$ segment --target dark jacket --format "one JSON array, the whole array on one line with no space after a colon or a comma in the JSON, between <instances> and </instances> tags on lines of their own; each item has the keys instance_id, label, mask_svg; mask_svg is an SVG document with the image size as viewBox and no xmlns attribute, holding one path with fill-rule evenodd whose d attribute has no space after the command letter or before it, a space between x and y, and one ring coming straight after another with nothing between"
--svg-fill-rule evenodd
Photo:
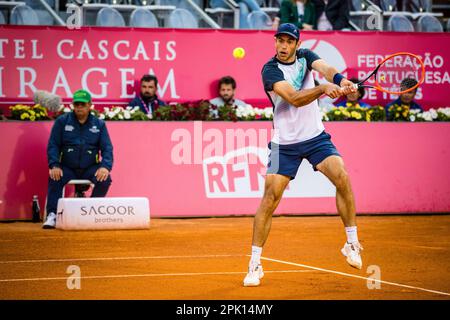
<instances>
[{"instance_id":1,"label":"dark jacket","mask_svg":"<svg viewBox=\"0 0 450 320\"><path fill-rule=\"evenodd\" d=\"M399 106L403 105L403 104L400 97L395 100L389 103L385 106L385 110L387 115L388 120L389 120L393 117L392 116L389 112L389 108L393 105L397 105ZM414 101L413 100L409 106L410 111L411 110L420 110L420 112L422 112L424 111L422 107Z\"/></svg>"},{"instance_id":2,"label":"dark jacket","mask_svg":"<svg viewBox=\"0 0 450 320\"><path fill-rule=\"evenodd\" d=\"M158 99L158 97L156 96L148 102L146 106L144 101L140 96L136 96L128 105L132 107L139 106L140 110L146 114L155 112L159 107L160 106L164 106L167 104L162 100Z\"/></svg>"},{"instance_id":3,"label":"dark jacket","mask_svg":"<svg viewBox=\"0 0 450 320\"><path fill-rule=\"evenodd\" d=\"M299 20L297 5L290 0L283 0L280 9L279 13L280 19L280 24L285 23L291 23L295 25L300 29L304 28L303 27L303 23L309 24L314 26L316 24L315 7L311 0L305 4L304 13L303 17Z\"/></svg>"},{"instance_id":4,"label":"dark jacket","mask_svg":"<svg viewBox=\"0 0 450 320\"><path fill-rule=\"evenodd\" d=\"M323 0L313 0L315 5L316 13L316 21L313 28L317 29L317 23L324 10L327 18L330 22L333 27L333 30L341 30L349 27L350 9L349 0L329 0L326 6Z\"/></svg>"},{"instance_id":5,"label":"dark jacket","mask_svg":"<svg viewBox=\"0 0 450 320\"><path fill-rule=\"evenodd\" d=\"M86 122L82 126L72 111L61 116L56 119L52 128L47 148L48 164L49 168L65 166L74 169L84 169L98 163L103 167L111 171L113 164L113 147L104 121L90 114ZM101 154L101 161L99 161L99 151Z\"/></svg>"}]
</instances>

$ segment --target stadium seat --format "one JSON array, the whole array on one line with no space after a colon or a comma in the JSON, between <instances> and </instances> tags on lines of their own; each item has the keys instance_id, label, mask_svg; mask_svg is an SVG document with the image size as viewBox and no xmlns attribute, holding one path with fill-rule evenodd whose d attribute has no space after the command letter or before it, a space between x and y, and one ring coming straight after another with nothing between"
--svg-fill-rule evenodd
<instances>
[{"instance_id":1,"label":"stadium seat","mask_svg":"<svg viewBox=\"0 0 450 320\"><path fill-rule=\"evenodd\" d=\"M38 16L34 10L30 7L26 5L18 5L11 10L10 23L16 25L39 25L39 21Z\"/></svg>"},{"instance_id":2,"label":"stadium seat","mask_svg":"<svg viewBox=\"0 0 450 320\"><path fill-rule=\"evenodd\" d=\"M371 24L368 24L368 20L375 14L372 10L368 10L369 4L363 0L352 0L351 4L350 19L350 24L354 29L359 31L362 30L368 30L381 29L383 26L376 27L372 24L376 22L372 20Z\"/></svg>"},{"instance_id":3,"label":"stadium seat","mask_svg":"<svg viewBox=\"0 0 450 320\"><path fill-rule=\"evenodd\" d=\"M250 29L264 30L271 29L272 23L272 21L269 15L262 11L254 11L249 14L247 18Z\"/></svg>"},{"instance_id":4,"label":"stadium seat","mask_svg":"<svg viewBox=\"0 0 450 320\"><path fill-rule=\"evenodd\" d=\"M54 25L54 19L51 15L47 10L36 9L35 11L38 17L38 18L40 25Z\"/></svg>"},{"instance_id":5,"label":"stadium seat","mask_svg":"<svg viewBox=\"0 0 450 320\"><path fill-rule=\"evenodd\" d=\"M431 15L424 15L419 18L419 19L417 23L417 31L422 32L443 32L443 27L440 21L435 17Z\"/></svg>"},{"instance_id":6,"label":"stadium seat","mask_svg":"<svg viewBox=\"0 0 450 320\"><path fill-rule=\"evenodd\" d=\"M127 0L106 0L105 2L108 4L114 5L127 4L128 4Z\"/></svg>"},{"instance_id":7,"label":"stadium seat","mask_svg":"<svg viewBox=\"0 0 450 320\"><path fill-rule=\"evenodd\" d=\"M41 3L39 1L35 0L26 0L20 2L26 2L24 3L33 9L43 9L43 7ZM57 0L45 0L50 7L54 8L55 6L55 1Z\"/></svg>"},{"instance_id":8,"label":"stadium seat","mask_svg":"<svg viewBox=\"0 0 450 320\"><path fill-rule=\"evenodd\" d=\"M96 24L97 26L110 27L124 27L125 23L124 19L120 13L115 9L109 7L105 7L100 10L97 15Z\"/></svg>"},{"instance_id":9,"label":"stadium seat","mask_svg":"<svg viewBox=\"0 0 450 320\"><path fill-rule=\"evenodd\" d=\"M381 9L384 11L398 11L397 5L397 1L395 0L382 0L380 1Z\"/></svg>"},{"instance_id":10,"label":"stadium seat","mask_svg":"<svg viewBox=\"0 0 450 320\"><path fill-rule=\"evenodd\" d=\"M198 21L192 13L185 9L174 9L176 10L172 11L168 18L168 27L173 28L198 28Z\"/></svg>"},{"instance_id":11,"label":"stadium seat","mask_svg":"<svg viewBox=\"0 0 450 320\"><path fill-rule=\"evenodd\" d=\"M450 32L450 19L447 20L446 28L447 32Z\"/></svg>"},{"instance_id":12,"label":"stadium seat","mask_svg":"<svg viewBox=\"0 0 450 320\"><path fill-rule=\"evenodd\" d=\"M131 13L130 20L130 26L135 27L139 27L156 28L158 27L158 23L157 19L153 13L149 10L142 8L137 8Z\"/></svg>"},{"instance_id":13,"label":"stadium seat","mask_svg":"<svg viewBox=\"0 0 450 320\"><path fill-rule=\"evenodd\" d=\"M159 0L159 5L165 5L178 6L180 4L180 0Z\"/></svg>"},{"instance_id":14,"label":"stadium seat","mask_svg":"<svg viewBox=\"0 0 450 320\"><path fill-rule=\"evenodd\" d=\"M2 12L0 10L0 26L2 24L6 24L6 21L4 16Z\"/></svg>"},{"instance_id":15,"label":"stadium seat","mask_svg":"<svg viewBox=\"0 0 450 320\"><path fill-rule=\"evenodd\" d=\"M431 12L431 1L429 0L404 0L403 2L403 6L402 10L404 11L408 11L413 13L430 12Z\"/></svg>"},{"instance_id":16,"label":"stadium seat","mask_svg":"<svg viewBox=\"0 0 450 320\"><path fill-rule=\"evenodd\" d=\"M394 14L389 18L388 23L388 31L410 32L414 32L414 28L413 25L409 19L405 16L401 14Z\"/></svg>"},{"instance_id":17,"label":"stadium seat","mask_svg":"<svg viewBox=\"0 0 450 320\"><path fill-rule=\"evenodd\" d=\"M352 11L365 11L367 8L366 3L362 0L352 0Z\"/></svg>"}]
</instances>

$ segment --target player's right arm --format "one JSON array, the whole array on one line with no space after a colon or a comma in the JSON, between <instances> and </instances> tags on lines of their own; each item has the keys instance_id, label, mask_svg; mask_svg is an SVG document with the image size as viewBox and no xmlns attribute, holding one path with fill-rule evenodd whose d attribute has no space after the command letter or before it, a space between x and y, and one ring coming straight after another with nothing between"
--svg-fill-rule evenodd
<instances>
[{"instance_id":1,"label":"player's right arm","mask_svg":"<svg viewBox=\"0 0 450 320\"><path fill-rule=\"evenodd\" d=\"M334 99L342 95L342 91L340 87L334 84L328 83L320 85L310 89L303 89L299 91L296 91L293 86L286 81L279 81L273 84L273 91L282 98L290 104L296 107L302 107L307 105L317 99L324 94L325 94L331 98Z\"/></svg>"},{"instance_id":2,"label":"player's right arm","mask_svg":"<svg viewBox=\"0 0 450 320\"><path fill-rule=\"evenodd\" d=\"M278 67L276 61L271 61L264 66L262 72L262 78L265 91L269 92L273 91L284 100L295 107L302 107L307 105L318 98L322 95L325 94L334 99L342 95L343 93L340 87L331 83L325 83L310 89L304 89L297 91L289 82L285 80L283 72Z\"/></svg>"}]
</instances>

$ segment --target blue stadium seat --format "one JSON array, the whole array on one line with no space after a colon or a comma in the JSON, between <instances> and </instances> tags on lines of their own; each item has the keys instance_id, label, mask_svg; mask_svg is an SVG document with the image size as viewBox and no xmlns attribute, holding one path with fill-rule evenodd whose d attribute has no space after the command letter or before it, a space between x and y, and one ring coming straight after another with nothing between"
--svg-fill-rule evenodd
<instances>
[{"instance_id":1,"label":"blue stadium seat","mask_svg":"<svg viewBox=\"0 0 450 320\"><path fill-rule=\"evenodd\" d=\"M120 13L115 9L109 7L105 7L100 10L97 15L96 24L97 26L110 27L124 27L125 23L124 19Z\"/></svg>"},{"instance_id":2,"label":"blue stadium seat","mask_svg":"<svg viewBox=\"0 0 450 320\"><path fill-rule=\"evenodd\" d=\"M408 11L414 13L431 12L432 8L432 5L430 0L404 0L403 3L403 11Z\"/></svg>"},{"instance_id":3,"label":"blue stadium seat","mask_svg":"<svg viewBox=\"0 0 450 320\"><path fill-rule=\"evenodd\" d=\"M6 24L6 21L4 16L2 12L0 10L0 26L2 24Z\"/></svg>"},{"instance_id":4,"label":"blue stadium seat","mask_svg":"<svg viewBox=\"0 0 450 320\"><path fill-rule=\"evenodd\" d=\"M384 11L390 11L388 12L394 11L398 11L397 5L397 1L395 0L382 0L380 1L381 9Z\"/></svg>"},{"instance_id":5,"label":"blue stadium seat","mask_svg":"<svg viewBox=\"0 0 450 320\"><path fill-rule=\"evenodd\" d=\"M272 23L272 21L269 15L262 11L254 11L249 14L247 18L250 29L254 29L263 30L271 29Z\"/></svg>"},{"instance_id":6,"label":"blue stadium seat","mask_svg":"<svg viewBox=\"0 0 450 320\"><path fill-rule=\"evenodd\" d=\"M39 21L38 16L34 10L30 7L26 5L18 5L11 10L10 23L16 25L39 25Z\"/></svg>"},{"instance_id":7,"label":"blue stadium seat","mask_svg":"<svg viewBox=\"0 0 450 320\"><path fill-rule=\"evenodd\" d=\"M352 11L362 11L366 10L366 6L364 1L360 0L352 0Z\"/></svg>"},{"instance_id":8,"label":"blue stadium seat","mask_svg":"<svg viewBox=\"0 0 450 320\"><path fill-rule=\"evenodd\" d=\"M38 17L38 19L41 25L54 25L54 19L51 15L47 10L36 9L35 11Z\"/></svg>"},{"instance_id":9,"label":"blue stadium seat","mask_svg":"<svg viewBox=\"0 0 450 320\"><path fill-rule=\"evenodd\" d=\"M159 5L166 5L177 6L179 5L181 1L179 0L159 0Z\"/></svg>"},{"instance_id":10,"label":"blue stadium seat","mask_svg":"<svg viewBox=\"0 0 450 320\"><path fill-rule=\"evenodd\" d=\"M410 32L414 32L414 28L413 25L409 19L405 16L401 14L394 14L389 18L388 23L388 31Z\"/></svg>"},{"instance_id":11,"label":"blue stadium seat","mask_svg":"<svg viewBox=\"0 0 450 320\"><path fill-rule=\"evenodd\" d=\"M175 10L171 12L168 18L168 26L172 28L198 28L198 21L193 14L185 9L175 9Z\"/></svg>"},{"instance_id":12,"label":"blue stadium seat","mask_svg":"<svg viewBox=\"0 0 450 320\"><path fill-rule=\"evenodd\" d=\"M149 10L142 8L137 8L131 13L130 18L130 26L135 27L139 27L156 28L158 27L158 23L157 19L153 13Z\"/></svg>"},{"instance_id":13,"label":"blue stadium seat","mask_svg":"<svg viewBox=\"0 0 450 320\"><path fill-rule=\"evenodd\" d=\"M420 17L417 23L417 31L422 32L443 32L443 27L440 21L435 17L431 15L427 14Z\"/></svg>"},{"instance_id":14,"label":"blue stadium seat","mask_svg":"<svg viewBox=\"0 0 450 320\"><path fill-rule=\"evenodd\" d=\"M34 9L43 9L43 7L41 3L39 1L35 0L24 0L26 1L21 1L23 2L27 5ZM57 0L45 0L50 7L54 8L55 6L55 1Z\"/></svg>"}]
</instances>

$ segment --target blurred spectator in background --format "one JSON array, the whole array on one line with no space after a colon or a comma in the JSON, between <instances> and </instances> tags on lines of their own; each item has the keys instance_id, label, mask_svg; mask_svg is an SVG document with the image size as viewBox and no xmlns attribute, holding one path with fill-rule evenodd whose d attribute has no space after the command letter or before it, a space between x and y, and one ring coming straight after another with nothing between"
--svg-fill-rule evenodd
<instances>
[{"instance_id":1,"label":"blurred spectator in background","mask_svg":"<svg viewBox=\"0 0 450 320\"><path fill-rule=\"evenodd\" d=\"M167 104L158 98L156 92L157 92L158 82L157 77L153 75L144 75L140 81L140 92L128 105L134 107L139 105L140 110L147 114L152 114L160 106L164 106Z\"/></svg>"},{"instance_id":2,"label":"blurred spectator in background","mask_svg":"<svg viewBox=\"0 0 450 320\"><path fill-rule=\"evenodd\" d=\"M349 28L349 0L313 0L315 5L316 21L317 30L325 31L334 30L340 30L344 29Z\"/></svg>"},{"instance_id":3,"label":"blurred spectator in background","mask_svg":"<svg viewBox=\"0 0 450 320\"><path fill-rule=\"evenodd\" d=\"M348 94L345 98L345 100L341 102L336 104L336 106L349 107L358 105L363 108L368 108L372 107L368 104L360 100L364 97L365 91L364 87L360 87L357 92ZM359 83L359 80L355 78L352 78L349 80L356 84Z\"/></svg>"},{"instance_id":4,"label":"blurred spectator in background","mask_svg":"<svg viewBox=\"0 0 450 320\"><path fill-rule=\"evenodd\" d=\"M287 23L291 23L295 25L302 30L313 30L316 20L315 11L315 7L311 0L282 0L279 15L279 24Z\"/></svg>"},{"instance_id":5,"label":"blurred spectator in background","mask_svg":"<svg viewBox=\"0 0 450 320\"><path fill-rule=\"evenodd\" d=\"M256 1L257 0L235 0L235 1L239 6L240 15L239 19L240 29L249 29L249 25L247 19L248 16L250 12L257 11L261 11L261 8ZM213 8L224 8L229 9L229 7L225 2L224 0L210 0L210 7Z\"/></svg>"},{"instance_id":6,"label":"blurred spectator in background","mask_svg":"<svg viewBox=\"0 0 450 320\"><path fill-rule=\"evenodd\" d=\"M210 100L210 104L217 106L244 106L247 104L243 101L235 98L236 82L231 76L224 76L219 80L218 89L219 93L219 97Z\"/></svg>"},{"instance_id":7,"label":"blurred spectator in background","mask_svg":"<svg viewBox=\"0 0 450 320\"><path fill-rule=\"evenodd\" d=\"M415 96L417 92L417 88L413 90L402 94L395 100L386 105L385 108L387 115L389 109L392 105L396 105L400 106L405 105L409 107L409 110L418 110L423 113L423 108L417 103L414 100ZM401 81L400 89L401 91L406 90L413 87L418 83L415 79L411 78L406 78Z\"/></svg>"}]
</instances>

